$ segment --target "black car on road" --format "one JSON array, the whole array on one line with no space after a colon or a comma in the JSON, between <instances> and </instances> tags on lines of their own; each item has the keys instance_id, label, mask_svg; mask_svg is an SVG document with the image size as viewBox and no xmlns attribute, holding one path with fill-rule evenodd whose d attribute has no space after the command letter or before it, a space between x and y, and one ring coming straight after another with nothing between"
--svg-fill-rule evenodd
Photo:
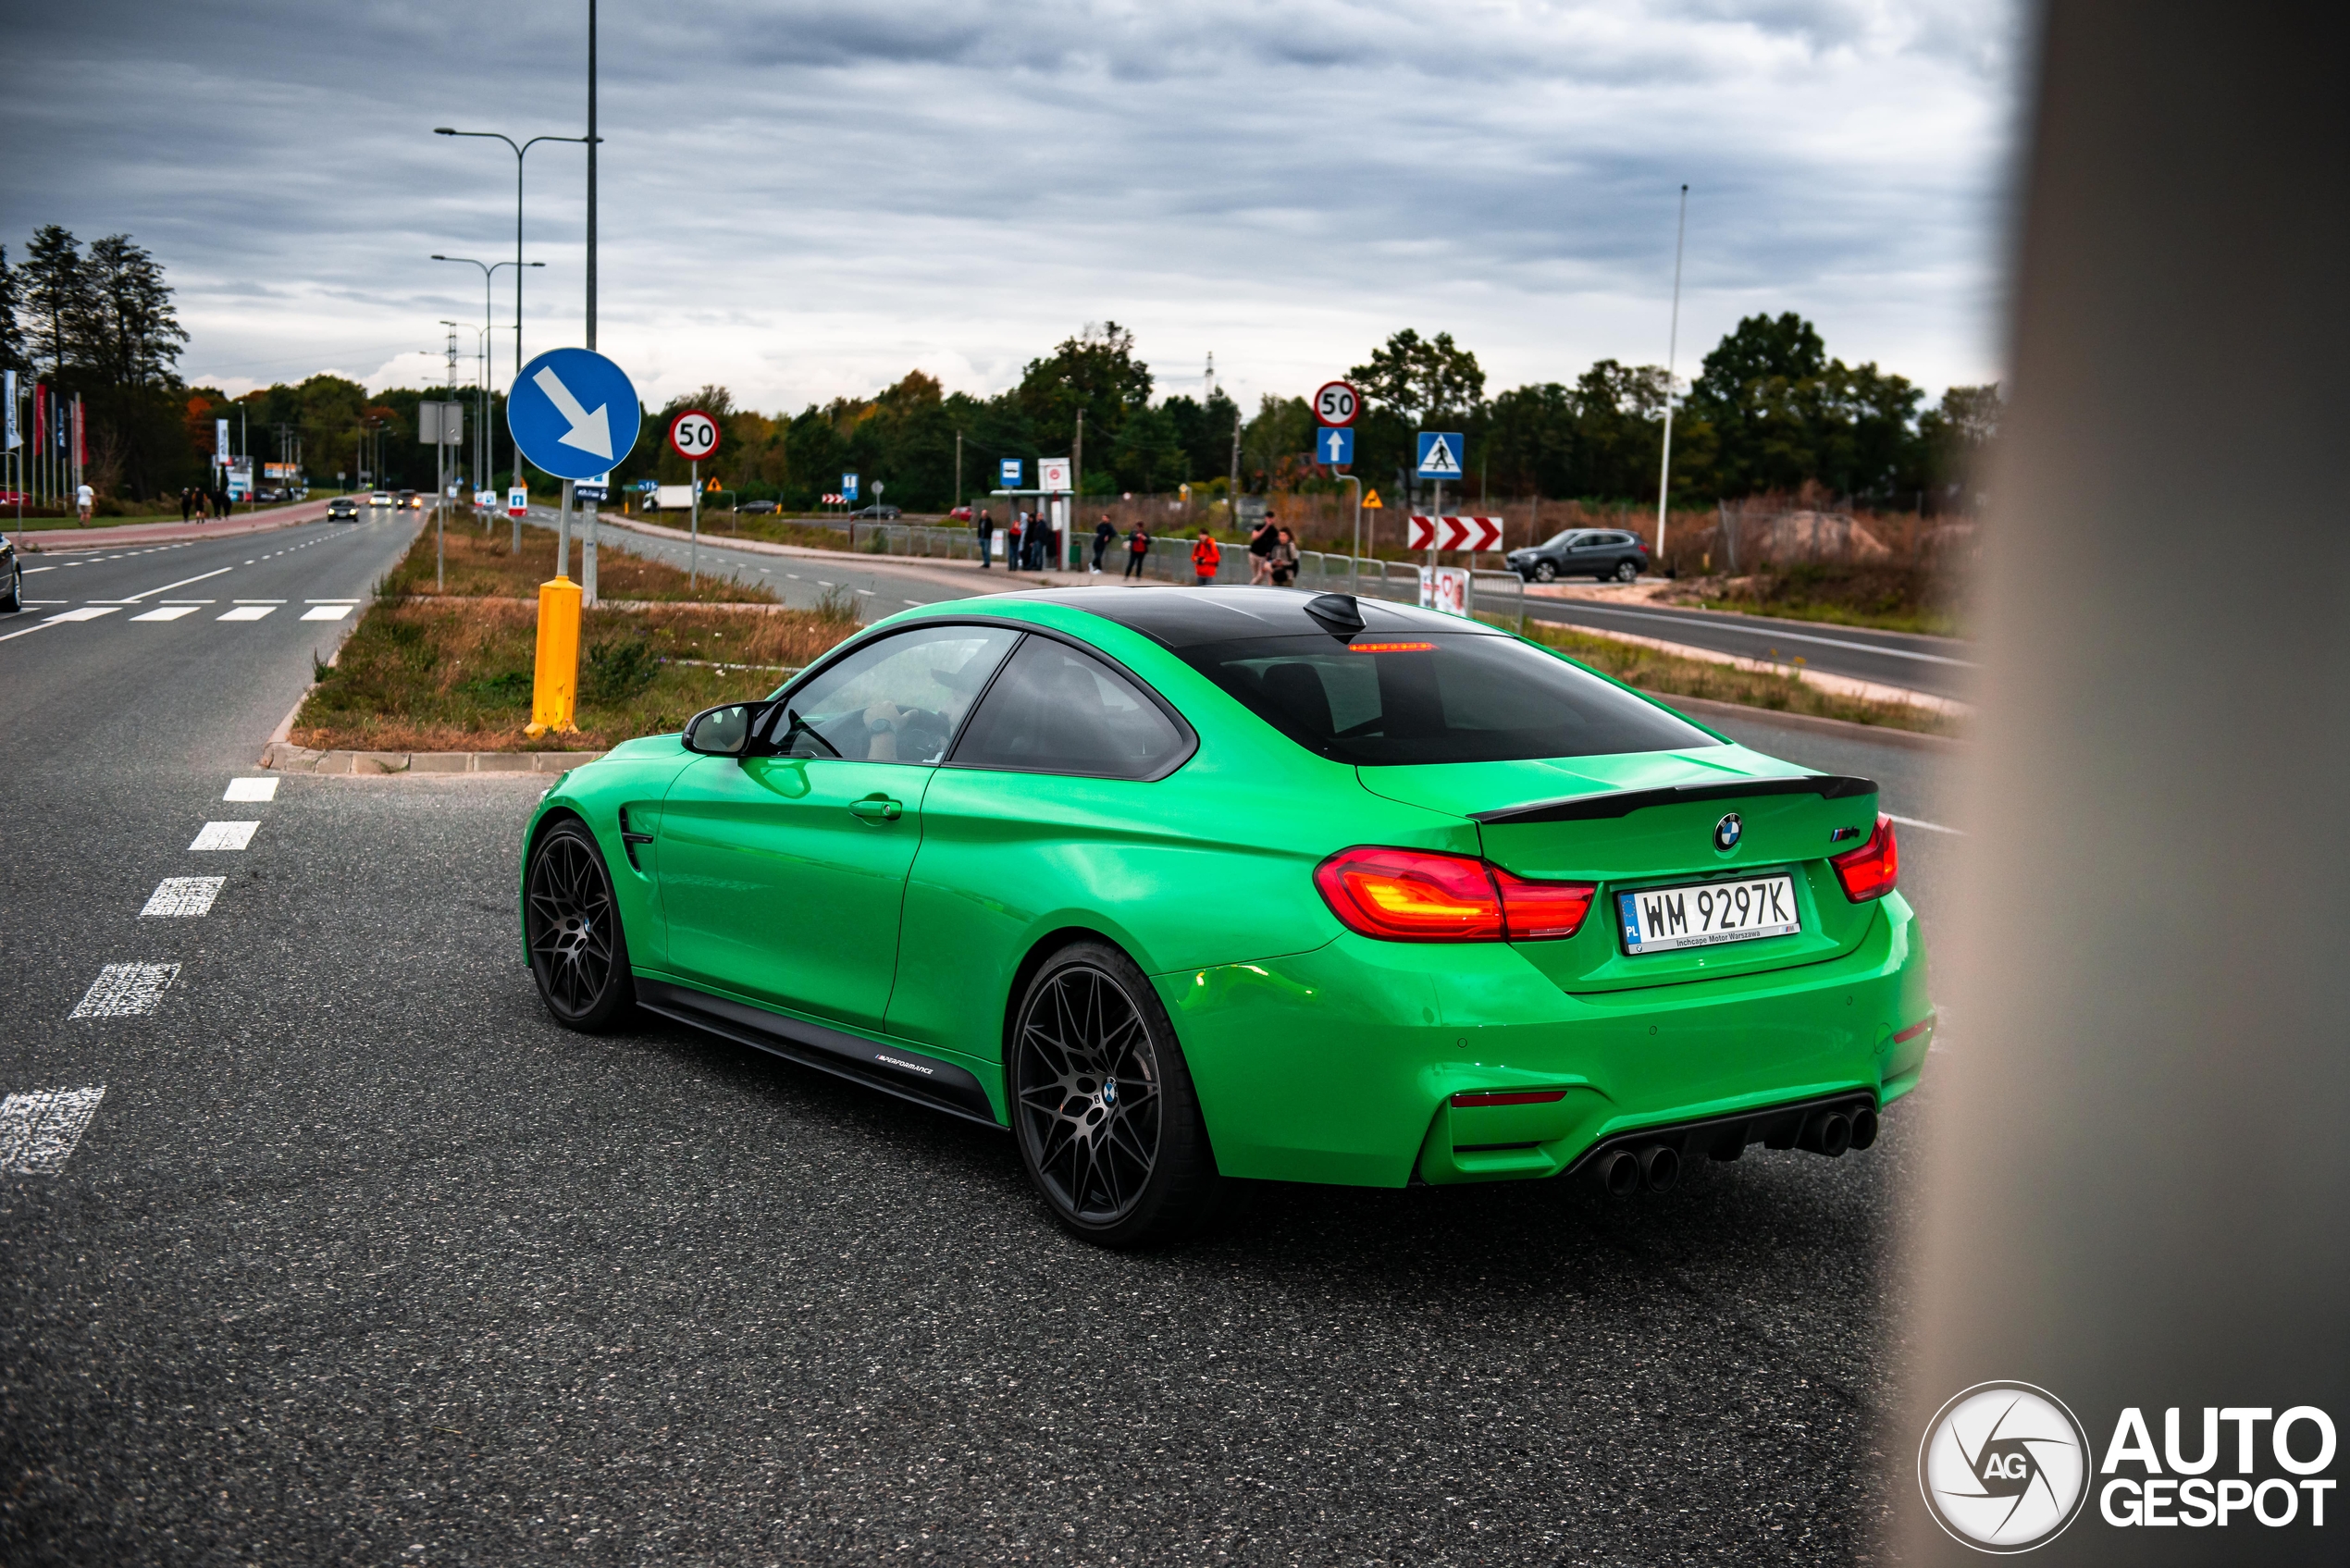
<instances>
[{"instance_id":1,"label":"black car on road","mask_svg":"<svg viewBox=\"0 0 2350 1568\"><path fill-rule=\"evenodd\" d=\"M21 610L21 569L15 542L5 535L0 535L0 585L6 585L0 591L0 612L16 612Z\"/></svg>"},{"instance_id":2,"label":"black car on road","mask_svg":"<svg viewBox=\"0 0 2350 1568\"><path fill-rule=\"evenodd\" d=\"M849 513L852 518L863 520L895 520L902 515L901 509L894 505L877 503Z\"/></svg>"},{"instance_id":3,"label":"black car on road","mask_svg":"<svg viewBox=\"0 0 2350 1568\"><path fill-rule=\"evenodd\" d=\"M327 520L354 522L358 520L359 509L357 501L351 497L335 497L328 502Z\"/></svg>"},{"instance_id":4,"label":"black car on road","mask_svg":"<svg viewBox=\"0 0 2350 1568\"><path fill-rule=\"evenodd\" d=\"M1636 535L1619 530L1584 528L1564 530L1540 545L1512 551L1506 557L1507 565L1525 581L1545 583L1568 576L1590 576L1599 580L1629 583L1650 568L1650 556L1643 542Z\"/></svg>"}]
</instances>

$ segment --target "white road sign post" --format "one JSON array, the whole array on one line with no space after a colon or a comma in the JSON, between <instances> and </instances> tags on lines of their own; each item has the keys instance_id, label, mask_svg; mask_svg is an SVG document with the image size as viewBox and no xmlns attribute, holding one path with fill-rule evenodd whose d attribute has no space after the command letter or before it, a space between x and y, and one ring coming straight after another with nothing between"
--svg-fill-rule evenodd
<instances>
[{"instance_id":1,"label":"white road sign post","mask_svg":"<svg viewBox=\"0 0 2350 1568\"><path fill-rule=\"evenodd\" d=\"M689 554L689 588L698 583L699 519L699 461L714 453L719 442L719 429L713 418L700 410L686 410L676 416L670 426L669 439L674 451L689 462L692 492Z\"/></svg>"}]
</instances>

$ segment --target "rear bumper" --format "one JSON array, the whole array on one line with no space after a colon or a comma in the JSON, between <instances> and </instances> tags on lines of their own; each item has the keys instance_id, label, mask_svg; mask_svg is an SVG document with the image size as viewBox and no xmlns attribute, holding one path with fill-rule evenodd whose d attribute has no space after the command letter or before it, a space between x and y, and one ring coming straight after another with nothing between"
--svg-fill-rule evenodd
<instances>
[{"instance_id":1,"label":"rear bumper","mask_svg":"<svg viewBox=\"0 0 2350 1568\"><path fill-rule=\"evenodd\" d=\"M1795 1103L1866 1092L1880 1107L1913 1087L1932 1035L1924 954L1910 907L1896 894L1882 902L1866 935L1849 954L1793 969L1589 995L1565 994L1507 945L1405 945L1346 936L1305 955L1156 977L1181 1041L1221 1168L1231 1176L1368 1185L1538 1179L1565 1172L1599 1143L1629 1132L1750 1115ZM1515 1105L1453 1106L1453 1094L1499 1090L1565 1090L1556 1101Z\"/></svg>"}]
</instances>

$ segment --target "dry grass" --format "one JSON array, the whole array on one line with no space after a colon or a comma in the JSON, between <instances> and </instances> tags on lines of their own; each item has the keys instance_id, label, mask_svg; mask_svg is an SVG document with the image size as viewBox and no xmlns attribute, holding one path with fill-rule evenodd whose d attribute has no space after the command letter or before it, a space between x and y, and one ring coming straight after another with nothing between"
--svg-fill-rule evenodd
<instances>
[{"instance_id":1,"label":"dry grass","mask_svg":"<svg viewBox=\"0 0 2350 1568\"><path fill-rule=\"evenodd\" d=\"M1526 635L1626 684L1661 697L1689 697L1784 712L1812 715L1884 727L1948 735L1960 733L1960 723L1948 715L1903 703L1870 702L1822 690L1789 675L1782 676L1675 655L1603 637L1592 636L1528 620Z\"/></svg>"},{"instance_id":2,"label":"dry grass","mask_svg":"<svg viewBox=\"0 0 2350 1568\"><path fill-rule=\"evenodd\" d=\"M675 731L697 710L723 702L761 696L857 629L855 622L796 611L746 611L688 606L626 611L600 608L583 614L578 734L529 739L522 733L530 717L536 649L536 606L492 600L376 603L298 714L291 736L297 744L323 749L411 750L530 750L601 749L636 735Z\"/></svg>"},{"instance_id":3,"label":"dry grass","mask_svg":"<svg viewBox=\"0 0 2350 1568\"><path fill-rule=\"evenodd\" d=\"M519 555L509 549L510 525L501 522L488 531L472 523L452 524L445 532L445 587L435 588L435 537L428 522L402 561L389 574L378 591L389 596L443 596L455 599L503 598L535 599L539 584L554 576L556 544L551 531L526 527ZM763 587L705 575L690 587L686 572L627 552L606 534L599 538L599 594L606 600L728 602L774 602L774 593ZM574 542L571 567L580 571L577 542Z\"/></svg>"}]
</instances>

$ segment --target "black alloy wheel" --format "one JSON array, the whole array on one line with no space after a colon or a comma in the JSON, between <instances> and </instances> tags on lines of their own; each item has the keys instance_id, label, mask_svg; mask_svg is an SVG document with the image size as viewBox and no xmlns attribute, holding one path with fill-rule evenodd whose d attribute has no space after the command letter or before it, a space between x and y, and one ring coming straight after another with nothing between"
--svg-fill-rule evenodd
<instances>
[{"instance_id":1,"label":"black alloy wheel","mask_svg":"<svg viewBox=\"0 0 2350 1568\"><path fill-rule=\"evenodd\" d=\"M1637 562L1628 558L1619 562L1614 570L1614 576L1617 582L1628 585L1636 581L1639 574L1639 568Z\"/></svg>"},{"instance_id":2,"label":"black alloy wheel","mask_svg":"<svg viewBox=\"0 0 2350 1568\"><path fill-rule=\"evenodd\" d=\"M574 818L550 826L534 848L526 887L525 929L532 970L548 1010L565 1027L598 1033L612 1028L634 998L625 937L605 861L586 827Z\"/></svg>"},{"instance_id":3,"label":"black alloy wheel","mask_svg":"<svg viewBox=\"0 0 2350 1568\"><path fill-rule=\"evenodd\" d=\"M1537 562L1533 571L1534 581L1542 583L1549 583L1554 581L1558 575L1557 565L1549 560Z\"/></svg>"},{"instance_id":4,"label":"black alloy wheel","mask_svg":"<svg viewBox=\"0 0 2350 1568\"><path fill-rule=\"evenodd\" d=\"M12 613L19 611L22 608L21 588L21 563L12 562L10 565L10 586L6 598L0 601L0 611Z\"/></svg>"},{"instance_id":5,"label":"black alloy wheel","mask_svg":"<svg viewBox=\"0 0 2350 1568\"><path fill-rule=\"evenodd\" d=\"M1218 1176L1188 1072L1167 1019L1141 972L1125 955L1103 944L1082 943L1056 953L1032 980L1017 1017L1011 1046L1012 1118L1025 1169L1058 1221L1086 1240L1111 1246L1137 1245L1186 1234L1206 1217L1217 1194Z\"/></svg>"}]
</instances>

